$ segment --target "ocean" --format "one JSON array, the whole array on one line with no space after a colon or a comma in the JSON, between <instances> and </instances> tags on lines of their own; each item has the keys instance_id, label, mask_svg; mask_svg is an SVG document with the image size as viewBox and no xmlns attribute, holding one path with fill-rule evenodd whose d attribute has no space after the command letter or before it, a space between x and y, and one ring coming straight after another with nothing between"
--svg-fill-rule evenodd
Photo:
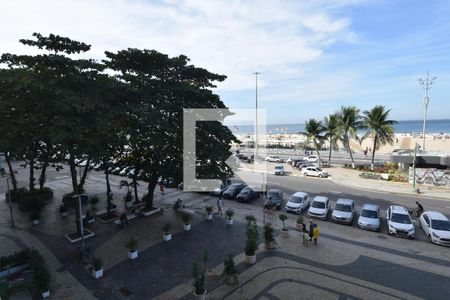
<instances>
[{"instance_id":1,"label":"ocean","mask_svg":"<svg viewBox=\"0 0 450 300\"><path fill-rule=\"evenodd\" d=\"M423 120L410 120L406 121L398 121L398 123L394 125L395 133L422 133L423 127ZM304 131L304 124L274 124L266 126L266 134L289 133L296 133ZM440 134L438 133L450 134L450 119L444 119L440 120L427 120L426 129L426 134ZM249 125L244 125L242 126L228 126L234 133L239 134L253 134L253 126Z\"/></svg>"}]
</instances>

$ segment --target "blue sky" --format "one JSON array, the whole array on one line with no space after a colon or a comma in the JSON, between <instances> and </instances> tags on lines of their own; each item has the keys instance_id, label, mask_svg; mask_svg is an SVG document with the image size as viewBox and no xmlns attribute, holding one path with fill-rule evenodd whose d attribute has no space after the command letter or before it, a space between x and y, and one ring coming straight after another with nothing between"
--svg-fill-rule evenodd
<instances>
[{"instance_id":1,"label":"blue sky","mask_svg":"<svg viewBox=\"0 0 450 300\"><path fill-rule=\"evenodd\" d=\"M190 0L180 1L108 0L50 1L15 0L1 2L0 8L0 52L28 52L32 50L20 46L17 41L36 31L46 34L51 32L87 42L93 45L90 56L102 60L104 50L117 50L129 47L153 49L172 55L187 54L194 65L229 76L225 83L220 84L216 91L230 108L253 108L255 98L254 71L261 71L259 83L260 106L267 109L269 123L301 123L310 118L322 118L338 109L342 105L355 105L363 110L381 103L392 110L392 118L399 120L419 119L423 117L422 99L424 94L416 78L426 76L426 69L438 78L430 93L429 119L450 119L450 17L450 1L388 0L358 0L260 1Z\"/></svg>"}]
</instances>

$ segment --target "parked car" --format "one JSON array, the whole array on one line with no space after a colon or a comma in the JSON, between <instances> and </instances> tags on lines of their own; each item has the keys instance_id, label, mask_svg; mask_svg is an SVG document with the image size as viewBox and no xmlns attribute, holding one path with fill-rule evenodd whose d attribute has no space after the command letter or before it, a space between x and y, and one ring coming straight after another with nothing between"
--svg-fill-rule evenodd
<instances>
[{"instance_id":1,"label":"parked car","mask_svg":"<svg viewBox=\"0 0 450 300\"><path fill-rule=\"evenodd\" d=\"M300 172L302 172L304 176L312 176L321 178L325 178L328 177L328 173L320 168L312 166L310 166L305 168Z\"/></svg>"},{"instance_id":2,"label":"parked car","mask_svg":"<svg viewBox=\"0 0 450 300\"><path fill-rule=\"evenodd\" d=\"M135 174L135 168L133 168L129 169L126 173L127 177L129 178L133 178L133 177Z\"/></svg>"},{"instance_id":3,"label":"parked car","mask_svg":"<svg viewBox=\"0 0 450 300\"><path fill-rule=\"evenodd\" d=\"M118 175L119 173L123 168L124 167L115 167L111 172L111 174Z\"/></svg>"},{"instance_id":4,"label":"parked car","mask_svg":"<svg viewBox=\"0 0 450 300\"><path fill-rule=\"evenodd\" d=\"M218 196L222 195L225 190L231 185L231 181L230 180L227 180L223 181L220 187L215 189L214 191L210 192L210 195L217 196Z\"/></svg>"},{"instance_id":5,"label":"parked car","mask_svg":"<svg viewBox=\"0 0 450 300\"><path fill-rule=\"evenodd\" d=\"M249 203L253 200L259 198L260 194L259 193L254 191L251 187L247 186L236 196L236 200L239 202L242 202Z\"/></svg>"},{"instance_id":6,"label":"parked car","mask_svg":"<svg viewBox=\"0 0 450 300\"><path fill-rule=\"evenodd\" d=\"M128 166L124 168L119 172L119 175L124 176L125 176L129 173L128 172L134 167Z\"/></svg>"},{"instance_id":7,"label":"parked car","mask_svg":"<svg viewBox=\"0 0 450 300\"><path fill-rule=\"evenodd\" d=\"M270 156L267 156L265 160L268 162L275 162L279 163L283 161L282 160L279 156L272 155L268 155Z\"/></svg>"},{"instance_id":8,"label":"parked car","mask_svg":"<svg viewBox=\"0 0 450 300\"><path fill-rule=\"evenodd\" d=\"M227 199L235 199L235 197L247 186L243 183L232 183L223 193L223 197Z\"/></svg>"},{"instance_id":9,"label":"parked car","mask_svg":"<svg viewBox=\"0 0 450 300\"><path fill-rule=\"evenodd\" d=\"M304 160L308 162L314 163L319 161L319 157L315 155L311 155L304 158Z\"/></svg>"},{"instance_id":10,"label":"parked car","mask_svg":"<svg viewBox=\"0 0 450 300\"><path fill-rule=\"evenodd\" d=\"M302 158L293 158L290 163L291 166L296 167L298 163L303 162L304 162Z\"/></svg>"},{"instance_id":11,"label":"parked car","mask_svg":"<svg viewBox=\"0 0 450 300\"><path fill-rule=\"evenodd\" d=\"M307 216L312 217L319 218L326 221L328 214L330 207L330 203L328 198L323 196L318 196L314 197L310 205Z\"/></svg>"},{"instance_id":12,"label":"parked car","mask_svg":"<svg viewBox=\"0 0 450 300\"><path fill-rule=\"evenodd\" d=\"M354 222L353 221L355 215L355 211L356 209L354 200L342 198L339 198L336 202L334 208L332 212L331 219L334 222L338 223L342 223L350 225Z\"/></svg>"},{"instance_id":13,"label":"parked car","mask_svg":"<svg viewBox=\"0 0 450 300\"><path fill-rule=\"evenodd\" d=\"M313 164L309 162L299 161L301 162L298 162L296 166L298 170L299 169L301 171L305 168L312 166L313 166Z\"/></svg>"},{"instance_id":14,"label":"parked car","mask_svg":"<svg viewBox=\"0 0 450 300\"><path fill-rule=\"evenodd\" d=\"M364 204L360 212L357 224L360 229L363 229L376 231L380 231L380 223L381 225L380 218L380 209L378 205L370 204Z\"/></svg>"},{"instance_id":15,"label":"parked car","mask_svg":"<svg viewBox=\"0 0 450 300\"><path fill-rule=\"evenodd\" d=\"M284 167L281 165L276 165L273 172L274 175L284 175Z\"/></svg>"},{"instance_id":16,"label":"parked car","mask_svg":"<svg viewBox=\"0 0 450 300\"><path fill-rule=\"evenodd\" d=\"M265 202L264 204L266 208L268 208L275 207L278 211L279 209L280 211L283 200L283 194L281 190L277 189L270 189L267 193Z\"/></svg>"},{"instance_id":17,"label":"parked car","mask_svg":"<svg viewBox=\"0 0 450 300\"><path fill-rule=\"evenodd\" d=\"M396 205L392 205L388 208L386 217L388 228L388 234L392 235L396 235L402 237L415 238L415 232L414 223L407 209L403 206Z\"/></svg>"},{"instance_id":18,"label":"parked car","mask_svg":"<svg viewBox=\"0 0 450 300\"><path fill-rule=\"evenodd\" d=\"M449 219L440 212L431 211L427 211L423 213L419 219L419 224L422 229L425 233L430 241L433 243L446 246L450 246L450 223Z\"/></svg>"},{"instance_id":19,"label":"parked car","mask_svg":"<svg viewBox=\"0 0 450 300\"><path fill-rule=\"evenodd\" d=\"M303 211L309 206L310 202L310 198L308 193L304 192L297 192L290 196L287 202L285 207L287 212L293 212L299 214Z\"/></svg>"}]
</instances>

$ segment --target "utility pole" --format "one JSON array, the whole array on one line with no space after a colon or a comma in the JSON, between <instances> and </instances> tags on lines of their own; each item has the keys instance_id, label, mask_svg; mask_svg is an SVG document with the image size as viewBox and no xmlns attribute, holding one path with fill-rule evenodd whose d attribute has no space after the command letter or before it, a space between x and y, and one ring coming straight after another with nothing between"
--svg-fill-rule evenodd
<instances>
[{"instance_id":1,"label":"utility pole","mask_svg":"<svg viewBox=\"0 0 450 300\"><path fill-rule=\"evenodd\" d=\"M413 167L413 192L416 192L416 173L415 175L416 168L417 152L420 147L418 143L416 143L415 146L414 150Z\"/></svg>"},{"instance_id":2,"label":"utility pole","mask_svg":"<svg viewBox=\"0 0 450 300\"><path fill-rule=\"evenodd\" d=\"M258 158L258 75L261 73L259 72L254 72L255 76L255 163Z\"/></svg>"},{"instance_id":3,"label":"utility pole","mask_svg":"<svg viewBox=\"0 0 450 300\"><path fill-rule=\"evenodd\" d=\"M429 91L431 87L432 83L433 85L434 83L437 78L438 77L434 77L430 78L429 75L429 71L427 71L427 75L426 79L418 78L419 83L422 87L424 89L425 93L423 101L424 107L424 114L423 131L422 138L423 136L422 149L423 150L425 150L425 138L426 126L427 110L429 102Z\"/></svg>"}]
</instances>

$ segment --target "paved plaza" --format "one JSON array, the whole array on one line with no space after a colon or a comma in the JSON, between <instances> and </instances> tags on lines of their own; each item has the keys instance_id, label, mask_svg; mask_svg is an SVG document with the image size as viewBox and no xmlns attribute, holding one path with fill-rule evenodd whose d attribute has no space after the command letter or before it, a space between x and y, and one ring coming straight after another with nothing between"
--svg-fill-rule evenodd
<instances>
[{"instance_id":1,"label":"paved plaza","mask_svg":"<svg viewBox=\"0 0 450 300\"><path fill-rule=\"evenodd\" d=\"M244 262L243 250L245 241L244 226L244 217L251 212L257 219L258 225L263 225L262 199L246 205L225 199L225 209L232 207L235 211L235 224L227 226L224 217L216 215L212 223L205 220L204 206L216 204L216 198L205 194L187 193L170 188L165 195L155 192L155 205L164 209L162 214L134 219L123 229L113 223L104 224L97 220L92 229L96 235L86 240L87 246L92 248L95 254L104 260L105 268L104 277L96 280L91 277L86 266L79 261L77 254L79 243L70 244L64 235L75 230L73 210L67 219L61 219L58 212L62 194L70 190L70 178L64 172L52 174L47 185L55 190L55 198L45 208L41 222L38 226L31 226L28 216L22 213L14 206L17 229L8 229L9 212L3 193L0 197L0 255L6 255L28 246L36 248L43 254L52 269L51 299L192 299L192 262L201 262L204 249L208 251L207 274L208 299L428 299L445 299L450 293L450 253L448 248L432 245L423 239L407 240L389 236L383 232L379 233L362 231L354 227L338 225L330 222L317 221L321 233L318 246L303 247L298 230L294 229L296 216L290 214L287 222L290 238L277 237L278 246L276 250L265 250L261 243L257 255L257 263L251 267ZM88 194L98 194L101 199L99 209L105 205L105 184L103 172L90 171L86 187ZM226 285L220 275L223 268L223 260L229 254L233 254L239 273L239 284L234 286ZM194 213L192 231L183 232L182 221L170 207L179 197ZM125 244L132 235L138 242L139 258L133 261L128 260ZM115 202L123 210L122 198L127 189L119 190L119 183L122 177L112 176L111 180ZM173 222L172 240L167 243L162 240L162 224L169 220ZM265 218L278 230L282 226L277 216ZM139 187L140 197L144 194L146 185L142 182Z\"/></svg>"}]
</instances>

